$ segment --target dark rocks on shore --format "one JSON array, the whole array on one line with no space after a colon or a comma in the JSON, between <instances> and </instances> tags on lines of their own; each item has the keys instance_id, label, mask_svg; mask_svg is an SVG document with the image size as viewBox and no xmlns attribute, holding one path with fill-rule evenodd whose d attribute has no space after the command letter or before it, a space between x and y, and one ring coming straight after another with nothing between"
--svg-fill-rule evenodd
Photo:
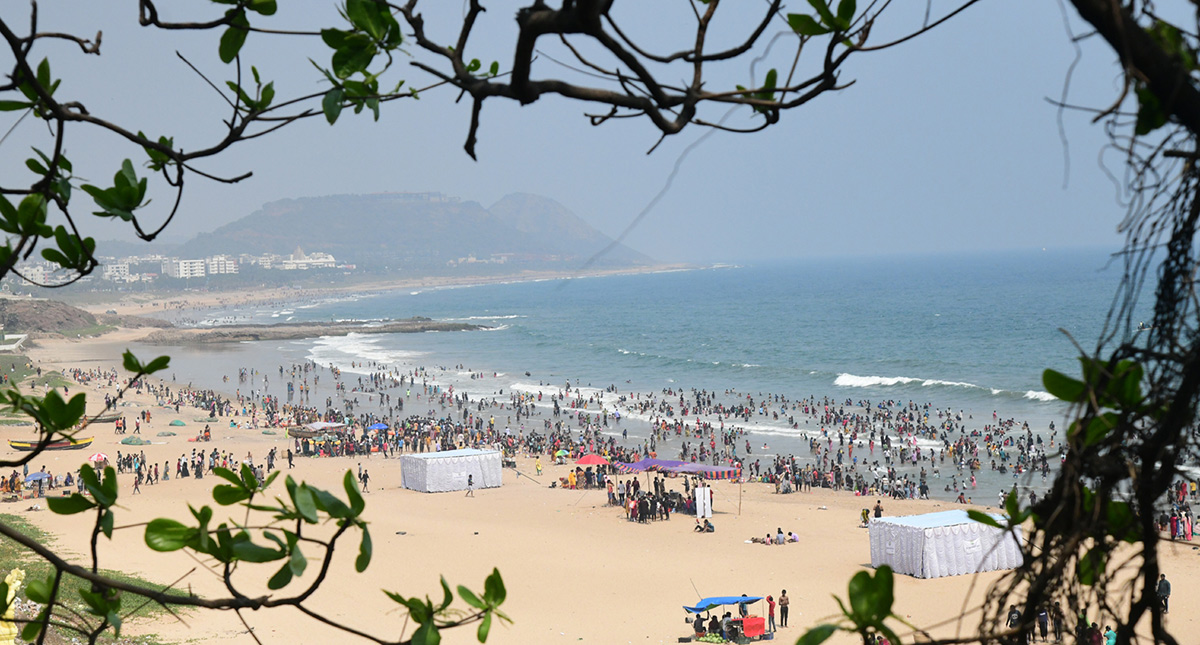
<instances>
[{"instance_id":1,"label":"dark rocks on shore","mask_svg":"<svg viewBox=\"0 0 1200 645\"><path fill-rule=\"evenodd\" d=\"M489 328L485 326L462 323L433 321L427 318L408 319L369 324L357 322L329 322L284 323L268 325L234 325L203 329L189 329L175 328L153 332L142 339L143 343L162 345L174 345L204 343L218 343L265 340L289 340L329 336L342 336L352 333L376 334L381 333L413 333L433 331L472 331Z\"/></svg>"}]
</instances>

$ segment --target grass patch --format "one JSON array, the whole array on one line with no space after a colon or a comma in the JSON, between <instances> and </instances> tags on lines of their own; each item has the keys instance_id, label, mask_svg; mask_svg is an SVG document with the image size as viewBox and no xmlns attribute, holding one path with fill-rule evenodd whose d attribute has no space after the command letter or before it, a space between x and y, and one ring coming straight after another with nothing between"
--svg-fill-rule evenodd
<instances>
[{"instance_id":1,"label":"grass patch","mask_svg":"<svg viewBox=\"0 0 1200 645\"><path fill-rule=\"evenodd\" d=\"M116 326L101 324L97 324L75 329L68 329L58 332L67 338L76 337L87 337L98 336L115 330Z\"/></svg>"},{"instance_id":2,"label":"grass patch","mask_svg":"<svg viewBox=\"0 0 1200 645\"><path fill-rule=\"evenodd\" d=\"M0 374L8 379L2 384L7 385L16 383L20 383L31 375L35 374L36 370L32 365L29 358L24 355L14 354L16 355L0 355Z\"/></svg>"},{"instance_id":3,"label":"grass patch","mask_svg":"<svg viewBox=\"0 0 1200 645\"><path fill-rule=\"evenodd\" d=\"M39 376L32 379L29 383L36 386L53 388L70 387L74 385L72 381L64 376L59 371L48 371Z\"/></svg>"},{"instance_id":4,"label":"grass patch","mask_svg":"<svg viewBox=\"0 0 1200 645\"><path fill-rule=\"evenodd\" d=\"M0 538L0 561L3 565L3 575L13 568L23 568L26 574L26 582L37 579L44 580L54 575L54 567L15 542ZM86 606L79 597L79 589L90 590L91 583L75 576L64 575L59 595L65 605L82 614ZM0 513L0 521L44 545L53 545L55 538L23 517L11 514ZM125 620L145 620L167 615L165 610L152 602L135 610L145 600L132 596L127 596L122 608L122 614ZM101 569L99 573L118 581L157 589L161 585L118 571ZM134 642L152 645L160 643L154 636L129 637L123 634L120 640L124 642ZM74 633L52 629L50 636L56 638L58 642L68 643L79 636ZM101 641L112 642L116 640L111 630L101 636ZM20 599L27 600L23 586L20 595Z\"/></svg>"}]
</instances>

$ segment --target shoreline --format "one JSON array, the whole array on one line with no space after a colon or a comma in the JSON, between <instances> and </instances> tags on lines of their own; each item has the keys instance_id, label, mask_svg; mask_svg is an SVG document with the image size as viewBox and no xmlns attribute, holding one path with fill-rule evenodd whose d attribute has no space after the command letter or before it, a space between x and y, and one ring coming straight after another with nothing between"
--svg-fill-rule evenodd
<instances>
[{"instance_id":1,"label":"shoreline","mask_svg":"<svg viewBox=\"0 0 1200 645\"><path fill-rule=\"evenodd\" d=\"M388 321L379 324L307 322L303 323L282 323L263 325L224 325L213 328L175 328L152 331L136 341L147 345L176 345L225 343L257 341L309 339L330 336L345 336L352 333L365 334L441 332L474 331L488 329L487 326L455 322L438 321L422 318Z\"/></svg>"},{"instance_id":2,"label":"shoreline","mask_svg":"<svg viewBox=\"0 0 1200 645\"><path fill-rule=\"evenodd\" d=\"M295 302L301 298L317 298L353 294L377 294L406 289L421 288L466 287L485 285L645 274L705 269L705 266L678 263L671 263L651 266L578 272L566 271L525 271L514 274L495 276L430 277L374 281L353 284L293 289L279 289L266 293L253 287L246 287L208 291L154 291L135 294L113 294L114 298L81 303L67 302L94 314L100 314L112 309L119 315L152 316L173 310L193 309L198 310L276 302L284 303Z\"/></svg>"}]
</instances>

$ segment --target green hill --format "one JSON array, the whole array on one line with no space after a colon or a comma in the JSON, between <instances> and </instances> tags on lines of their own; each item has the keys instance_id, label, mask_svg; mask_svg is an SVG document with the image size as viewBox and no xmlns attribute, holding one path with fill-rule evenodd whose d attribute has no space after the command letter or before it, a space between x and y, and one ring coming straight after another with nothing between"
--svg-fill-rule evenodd
<instances>
[{"instance_id":1,"label":"green hill","mask_svg":"<svg viewBox=\"0 0 1200 645\"><path fill-rule=\"evenodd\" d=\"M437 271L466 263L479 267L542 268L578 266L612 243L612 239L597 231L561 205L548 198L525 194L508 195L487 210L476 202L466 202L435 193L390 193L363 195L342 195L282 200L266 204L256 212L183 244L176 253L182 258L199 258L217 254L290 254L300 247L305 253L324 252L332 254L339 263L355 263L360 269ZM652 259L619 244L594 262L596 267L634 267L654 264Z\"/></svg>"}]
</instances>

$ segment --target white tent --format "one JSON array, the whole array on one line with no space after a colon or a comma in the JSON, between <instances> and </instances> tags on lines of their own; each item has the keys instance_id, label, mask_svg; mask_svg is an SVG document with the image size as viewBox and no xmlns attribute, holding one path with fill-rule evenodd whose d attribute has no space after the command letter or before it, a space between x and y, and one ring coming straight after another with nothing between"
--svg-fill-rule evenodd
<instances>
[{"instance_id":1,"label":"white tent","mask_svg":"<svg viewBox=\"0 0 1200 645\"><path fill-rule=\"evenodd\" d=\"M475 489L501 487L501 452L493 450L462 449L449 451L402 455L401 460L401 475L403 488L425 492L440 492L466 490L469 475L473 476L473 481Z\"/></svg>"},{"instance_id":2,"label":"white tent","mask_svg":"<svg viewBox=\"0 0 1200 645\"><path fill-rule=\"evenodd\" d=\"M873 519L869 525L871 564L875 568L885 564L891 566L895 572L921 578L930 578L1016 568L1022 561L1020 546L1021 532L1019 527L1010 533L969 519L965 510L952 510L920 515Z\"/></svg>"}]
</instances>

